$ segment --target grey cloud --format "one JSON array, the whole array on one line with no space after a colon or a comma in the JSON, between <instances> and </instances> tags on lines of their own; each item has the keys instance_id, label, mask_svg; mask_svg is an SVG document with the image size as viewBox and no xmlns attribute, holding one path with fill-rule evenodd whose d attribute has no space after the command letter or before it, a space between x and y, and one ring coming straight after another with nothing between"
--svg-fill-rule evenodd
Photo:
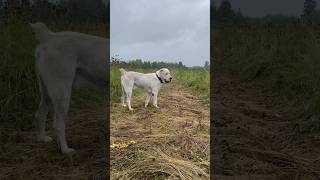
<instances>
[{"instance_id":1,"label":"grey cloud","mask_svg":"<svg viewBox=\"0 0 320 180\"><path fill-rule=\"evenodd\" d=\"M173 62L181 61L185 64L190 66L195 65L203 65L206 60L209 60L210 42L210 33L209 0L134 0L114 0L110 2L111 8L111 54L118 54L122 57L127 60L136 58L140 58L144 60L163 60Z\"/></svg>"}]
</instances>

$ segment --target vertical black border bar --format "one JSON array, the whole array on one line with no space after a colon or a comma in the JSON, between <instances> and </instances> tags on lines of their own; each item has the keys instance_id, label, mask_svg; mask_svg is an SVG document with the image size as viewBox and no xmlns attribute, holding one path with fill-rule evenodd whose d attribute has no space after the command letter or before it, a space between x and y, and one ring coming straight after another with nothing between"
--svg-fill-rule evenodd
<instances>
[{"instance_id":1,"label":"vertical black border bar","mask_svg":"<svg viewBox=\"0 0 320 180\"><path fill-rule=\"evenodd\" d=\"M108 49L107 49L109 56L109 57L106 57L107 64L106 71L107 76L106 78L107 82L106 91L105 89L106 97L106 111L105 117L106 115L105 122L105 128L104 126L105 134L105 139L106 145L105 143L106 149L105 147L106 153L105 151L106 159L106 179L110 179L110 29L110 10L111 4L110 6L111 1L109 1L107 8L107 20L106 18L107 24L107 30L108 34L107 36L109 40Z\"/></svg>"},{"instance_id":2,"label":"vertical black border bar","mask_svg":"<svg viewBox=\"0 0 320 180\"><path fill-rule=\"evenodd\" d=\"M213 0L210 0L210 8L209 12L210 20L210 45L209 43L210 49L210 71L210 179L213 179L213 173L214 175L213 168L213 164L211 163L215 162L213 160L213 145L214 147L213 140L213 134L214 118L213 120L214 114L213 98L213 94L212 92L214 87L213 86L213 78L214 80L213 70L214 66L213 65L213 53L212 40L213 40L211 31L213 30L211 28L213 24L212 12L213 4Z\"/></svg>"}]
</instances>

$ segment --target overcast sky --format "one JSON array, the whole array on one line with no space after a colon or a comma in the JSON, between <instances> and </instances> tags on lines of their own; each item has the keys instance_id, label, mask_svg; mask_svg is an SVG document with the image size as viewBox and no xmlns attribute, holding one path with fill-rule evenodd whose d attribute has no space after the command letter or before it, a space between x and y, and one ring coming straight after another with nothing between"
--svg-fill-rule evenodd
<instances>
[{"instance_id":1,"label":"overcast sky","mask_svg":"<svg viewBox=\"0 0 320 180\"><path fill-rule=\"evenodd\" d=\"M204 65L205 61L209 61L210 54L210 15L209 17L210 0L111 0L111 33L111 56L117 54L125 60L137 59L141 59L145 61L160 61L175 62L182 61L186 66Z\"/></svg>"},{"instance_id":2,"label":"overcast sky","mask_svg":"<svg viewBox=\"0 0 320 180\"><path fill-rule=\"evenodd\" d=\"M243 14L247 16L258 17L264 16L267 14L280 14L298 16L302 13L302 10L304 3L305 0L228 0L230 1L232 5L234 10L236 11L240 8ZM222 0L212 0L217 4L215 5L219 5ZM320 2L320 0L316 0L319 8Z\"/></svg>"}]
</instances>

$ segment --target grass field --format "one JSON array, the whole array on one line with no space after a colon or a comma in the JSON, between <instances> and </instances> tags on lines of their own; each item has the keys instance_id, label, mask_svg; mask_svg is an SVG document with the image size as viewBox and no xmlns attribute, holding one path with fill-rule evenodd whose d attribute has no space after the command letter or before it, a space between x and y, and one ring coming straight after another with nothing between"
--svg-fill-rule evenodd
<instances>
[{"instance_id":1,"label":"grass field","mask_svg":"<svg viewBox=\"0 0 320 180\"><path fill-rule=\"evenodd\" d=\"M218 67L229 71L238 75L245 80L262 80L271 88L282 95L294 99L302 99L306 108L306 112L319 116L320 98L319 94L320 86L320 50L320 34L318 30L307 27L301 26L290 27L256 28L252 27L242 28L241 27L235 28L216 29L211 36L215 37L216 43L213 49L218 57L217 61L220 65ZM312 128L320 130L320 123L316 123Z\"/></svg>"},{"instance_id":2,"label":"grass field","mask_svg":"<svg viewBox=\"0 0 320 180\"><path fill-rule=\"evenodd\" d=\"M183 69L179 70L171 70L173 78L172 83L164 84L160 92L158 101L160 109L150 107L144 108L144 95L142 92L134 94L132 105L135 110L131 112L120 104L120 95L121 91L119 79L119 67L113 67L111 71L111 95L113 99L111 106L111 142L113 146L111 149L111 179L209 179L210 136L209 131L209 102L208 98L209 90L209 75L208 71ZM155 70L141 69L134 71L147 72L155 72Z\"/></svg>"}]
</instances>

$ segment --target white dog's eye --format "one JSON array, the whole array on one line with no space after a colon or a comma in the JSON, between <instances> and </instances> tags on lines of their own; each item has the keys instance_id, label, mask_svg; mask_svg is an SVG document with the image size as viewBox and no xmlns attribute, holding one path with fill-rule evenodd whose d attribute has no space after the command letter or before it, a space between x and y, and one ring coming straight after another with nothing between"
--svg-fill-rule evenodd
<instances>
[{"instance_id":1,"label":"white dog's eye","mask_svg":"<svg viewBox=\"0 0 320 180\"><path fill-rule=\"evenodd\" d=\"M168 75L168 73L167 73L164 75Z\"/></svg>"}]
</instances>

